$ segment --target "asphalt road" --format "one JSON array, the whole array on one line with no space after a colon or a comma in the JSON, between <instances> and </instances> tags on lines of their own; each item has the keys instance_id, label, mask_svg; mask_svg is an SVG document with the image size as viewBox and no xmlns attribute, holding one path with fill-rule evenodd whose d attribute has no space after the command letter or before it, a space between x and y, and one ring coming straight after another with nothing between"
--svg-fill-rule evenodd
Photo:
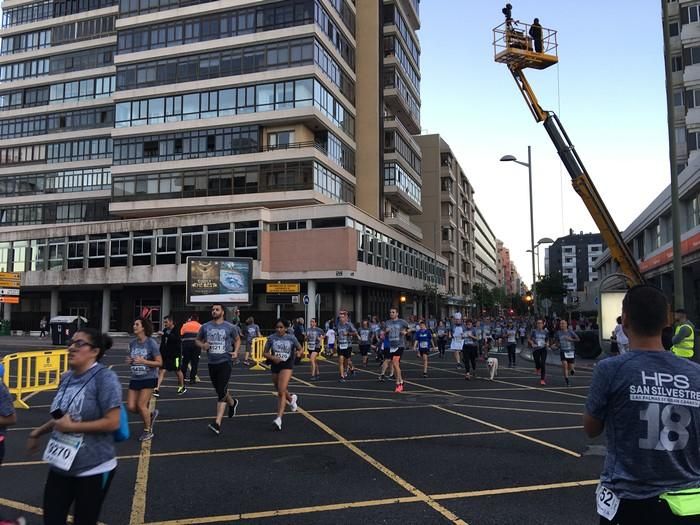
<instances>
[{"instance_id":1,"label":"asphalt road","mask_svg":"<svg viewBox=\"0 0 700 525\"><path fill-rule=\"evenodd\" d=\"M202 382L178 398L173 375L168 377L157 405L160 415L151 444L138 443L142 423L132 418L132 439L117 445L120 465L102 512L103 524L168 524L228 523L293 524L363 523L382 524L435 524L460 522L472 525L579 525L597 523L593 493L602 465L601 440L588 441L580 425L591 368L578 370L573 387L565 388L560 367L550 365L548 386L541 387L530 362L520 358L516 369L506 369L503 356L497 380L486 381L483 361L479 380L466 381L449 354L443 361L433 355L429 377L424 379L414 353L405 355L406 387L403 394L394 394L391 383L378 383L374 364L345 383L337 383L335 362L322 363L322 381L309 383L309 365L297 365L291 390L299 396L300 411L286 414L282 433L272 430L275 405L269 374L236 367L230 386L241 402L236 418L224 421L218 438L207 429L216 408L205 365L200 367ZM28 457L23 450L28 432L47 418L52 391L30 398L31 410L20 411L18 425L8 432L5 464L0 469L0 516L25 516L30 524L40 522L42 494L47 468L38 457ZM123 363L124 350L115 349L104 359L118 374L126 388L129 370ZM4 337L0 342L0 355L17 350L19 340L10 346Z\"/></svg>"}]
</instances>

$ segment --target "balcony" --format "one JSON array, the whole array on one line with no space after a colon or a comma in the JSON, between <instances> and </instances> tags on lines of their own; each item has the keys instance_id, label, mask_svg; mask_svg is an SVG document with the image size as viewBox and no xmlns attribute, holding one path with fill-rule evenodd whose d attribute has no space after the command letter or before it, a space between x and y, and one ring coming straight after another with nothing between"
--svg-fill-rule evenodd
<instances>
[{"instance_id":1,"label":"balcony","mask_svg":"<svg viewBox=\"0 0 700 525\"><path fill-rule=\"evenodd\" d=\"M401 5L408 18L409 23L411 24L414 30L420 29L420 0L398 0Z\"/></svg>"},{"instance_id":2,"label":"balcony","mask_svg":"<svg viewBox=\"0 0 700 525\"><path fill-rule=\"evenodd\" d=\"M415 201L404 189L398 186L384 183L384 196L393 204L403 210L410 215L418 215L422 214L422 206Z\"/></svg>"},{"instance_id":3,"label":"balcony","mask_svg":"<svg viewBox=\"0 0 700 525\"><path fill-rule=\"evenodd\" d=\"M417 240L422 241L423 237L423 233L421 228L415 224L411 222L409 215L398 211L392 213L385 217L384 223Z\"/></svg>"},{"instance_id":4,"label":"balcony","mask_svg":"<svg viewBox=\"0 0 700 525\"><path fill-rule=\"evenodd\" d=\"M696 83L700 82L700 64L694 64L685 67L683 73L683 83L685 84L692 83Z\"/></svg>"},{"instance_id":5,"label":"balcony","mask_svg":"<svg viewBox=\"0 0 700 525\"><path fill-rule=\"evenodd\" d=\"M415 151L420 152L420 147L417 143L413 137L413 135L395 115L384 115L384 130L393 130L397 131L400 135Z\"/></svg>"},{"instance_id":6,"label":"balcony","mask_svg":"<svg viewBox=\"0 0 700 525\"><path fill-rule=\"evenodd\" d=\"M401 121L409 132L416 135L420 133L420 106L418 101L413 95L401 75L396 68L392 67L384 69L384 101L386 105Z\"/></svg>"}]
</instances>

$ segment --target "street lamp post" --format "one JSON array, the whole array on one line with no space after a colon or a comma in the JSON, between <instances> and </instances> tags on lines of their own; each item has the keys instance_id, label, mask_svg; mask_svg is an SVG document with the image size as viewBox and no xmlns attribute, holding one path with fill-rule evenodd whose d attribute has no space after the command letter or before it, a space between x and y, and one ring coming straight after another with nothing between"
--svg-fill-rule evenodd
<instances>
[{"instance_id":1,"label":"street lamp post","mask_svg":"<svg viewBox=\"0 0 700 525\"><path fill-rule=\"evenodd\" d=\"M518 161L516 157L509 155L501 157L500 161L505 162L514 162L528 168L529 186L530 219L531 241L531 253L532 275L532 289L533 307L536 317L538 313L537 299L536 301L535 283L536 281L535 274L535 251L534 228L534 214L533 199L532 176L531 146L528 146L528 161L524 162Z\"/></svg>"}]
</instances>

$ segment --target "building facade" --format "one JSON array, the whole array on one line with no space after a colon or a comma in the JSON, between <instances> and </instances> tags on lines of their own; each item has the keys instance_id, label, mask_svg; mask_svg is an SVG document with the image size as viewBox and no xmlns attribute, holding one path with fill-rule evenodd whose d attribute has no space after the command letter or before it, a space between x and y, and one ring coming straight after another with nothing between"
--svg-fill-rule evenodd
<instances>
[{"instance_id":1,"label":"building facade","mask_svg":"<svg viewBox=\"0 0 700 525\"><path fill-rule=\"evenodd\" d=\"M475 275L476 273L475 281L490 289L498 286L498 261L496 245L496 237L490 227L479 207L475 203Z\"/></svg>"},{"instance_id":2,"label":"building facade","mask_svg":"<svg viewBox=\"0 0 700 525\"><path fill-rule=\"evenodd\" d=\"M601 235L592 233L582 233L576 234L570 229L569 235L559 238L546 249L545 255L546 259L545 268L547 275L561 275L565 286L571 292L584 290L584 283L597 281L599 277L596 265L605 248Z\"/></svg>"},{"instance_id":3,"label":"building facade","mask_svg":"<svg viewBox=\"0 0 700 525\"><path fill-rule=\"evenodd\" d=\"M497 249L498 279L498 287L502 289L507 294L509 290L511 290L513 286L512 279L512 274L510 254L509 249L505 246L503 242L497 239L496 243Z\"/></svg>"},{"instance_id":4,"label":"building facade","mask_svg":"<svg viewBox=\"0 0 700 525\"><path fill-rule=\"evenodd\" d=\"M94 325L124 332L144 306L161 315L190 308L183 302L186 256L199 255L252 257L256 300L248 309L271 322L275 307L264 292L266 282L296 280L311 299L308 314L329 315L340 307L348 308L356 318L368 313L382 314L406 294L407 313L421 313L425 307L422 291L427 281L445 291L447 285L446 260L420 244L422 234L410 217L421 212L421 151L410 135L420 131L418 1L399 0L382 3L327 0L244 1L231 3L202 0L86 0L81 2L5 0L0 38L0 269L22 272L21 304L3 309L14 329L30 329L43 315L82 314ZM286 314L303 312L303 305L285 305Z\"/></svg>"},{"instance_id":5,"label":"building facade","mask_svg":"<svg viewBox=\"0 0 700 525\"><path fill-rule=\"evenodd\" d=\"M457 161L450 147L439 134L415 136L422 153L423 192L422 197L423 214L415 217L416 223L421 226L425 246L432 247L434 252L443 256L448 262L447 292L447 303L451 312L468 305L471 298L472 286L475 281L476 253L475 241L476 237L474 190L464 171Z\"/></svg>"}]
</instances>

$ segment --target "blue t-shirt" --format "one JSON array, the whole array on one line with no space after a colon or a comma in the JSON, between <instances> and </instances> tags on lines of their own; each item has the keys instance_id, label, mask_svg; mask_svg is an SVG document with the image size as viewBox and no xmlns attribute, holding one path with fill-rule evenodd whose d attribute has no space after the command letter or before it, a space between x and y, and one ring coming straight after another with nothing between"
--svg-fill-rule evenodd
<instances>
[{"instance_id":1,"label":"blue t-shirt","mask_svg":"<svg viewBox=\"0 0 700 525\"><path fill-rule=\"evenodd\" d=\"M276 334L272 334L266 339L265 350L281 360L282 362L289 363L293 361L295 356L295 351L301 349L301 346L296 337L291 334L286 334L282 336Z\"/></svg>"},{"instance_id":2,"label":"blue t-shirt","mask_svg":"<svg viewBox=\"0 0 700 525\"><path fill-rule=\"evenodd\" d=\"M149 361L153 361L157 357L161 355L159 346L153 338L149 337L142 343L137 339L132 340L129 345L130 356L132 360L137 357L141 357ZM131 364L131 379L138 381L158 378L158 368L140 364Z\"/></svg>"},{"instance_id":3,"label":"blue t-shirt","mask_svg":"<svg viewBox=\"0 0 700 525\"><path fill-rule=\"evenodd\" d=\"M213 321L209 321L201 327L197 337L199 340L209 343L208 358L209 364L217 364L230 362L231 358L230 354L233 350L234 341L240 336L239 328L235 325L226 321L218 324Z\"/></svg>"},{"instance_id":4,"label":"blue t-shirt","mask_svg":"<svg viewBox=\"0 0 700 525\"><path fill-rule=\"evenodd\" d=\"M430 329L419 329L415 335L415 339L417 343L419 350L429 350L432 346L432 339L433 335Z\"/></svg>"},{"instance_id":5,"label":"blue t-shirt","mask_svg":"<svg viewBox=\"0 0 700 525\"><path fill-rule=\"evenodd\" d=\"M542 330L534 329L531 333L531 338L534 344L534 348L545 348L548 340L549 334L548 330L544 327Z\"/></svg>"},{"instance_id":6,"label":"blue t-shirt","mask_svg":"<svg viewBox=\"0 0 700 525\"><path fill-rule=\"evenodd\" d=\"M6 385L0 380L0 417L9 417L15 413L12 397ZM6 427L1 425L0 426L0 442L4 441L4 436L6 431Z\"/></svg>"},{"instance_id":7,"label":"blue t-shirt","mask_svg":"<svg viewBox=\"0 0 700 525\"><path fill-rule=\"evenodd\" d=\"M632 351L620 356L601 360L595 368L586 404L586 413L604 422L607 441L607 454L601 478L602 484L623 499L642 499L654 497L667 491L700 486L700 365L667 352Z\"/></svg>"},{"instance_id":8,"label":"blue t-shirt","mask_svg":"<svg viewBox=\"0 0 700 525\"><path fill-rule=\"evenodd\" d=\"M561 351L573 351L575 347L574 341L567 340L567 337L575 338L576 336L575 332L571 329L565 330L567 331L558 330L555 335L559 343L559 347Z\"/></svg>"},{"instance_id":9,"label":"blue t-shirt","mask_svg":"<svg viewBox=\"0 0 700 525\"><path fill-rule=\"evenodd\" d=\"M477 346L478 342L478 338L476 329L474 327L468 328L465 327L463 333L464 341L464 345L469 346Z\"/></svg>"}]
</instances>

